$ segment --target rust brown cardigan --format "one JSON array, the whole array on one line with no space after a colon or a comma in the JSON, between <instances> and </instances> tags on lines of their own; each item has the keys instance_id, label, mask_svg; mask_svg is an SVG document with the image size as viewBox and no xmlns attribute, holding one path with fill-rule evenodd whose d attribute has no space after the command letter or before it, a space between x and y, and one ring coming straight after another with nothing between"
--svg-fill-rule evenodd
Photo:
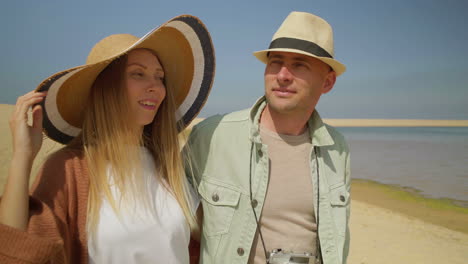
<instances>
[{"instance_id":1,"label":"rust brown cardigan","mask_svg":"<svg viewBox=\"0 0 468 264\"><path fill-rule=\"evenodd\" d=\"M86 233L87 202L89 189L89 180L88 169L82 151L65 148L51 155L41 169L32 187L29 202L30 216L27 231L23 231L4 225L0 224L0 263L77 263L88 264L88 254ZM190 249L191 263L195 263L198 259L199 247L198 243L191 241Z\"/></svg>"},{"instance_id":2,"label":"rust brown cardigan","mask_svg":"<svg viewBox=\"0 0 468 264\"><path fill-rule=\"evenodd\" d=\"M86 233L87 204L89 185L88 170L82 152L78 150L63 149L50 156L41 169L32 187L29 202L30 218L26 232L0 224L0 263L88 263L88 255Z\"/></svg>"}]
</instances>

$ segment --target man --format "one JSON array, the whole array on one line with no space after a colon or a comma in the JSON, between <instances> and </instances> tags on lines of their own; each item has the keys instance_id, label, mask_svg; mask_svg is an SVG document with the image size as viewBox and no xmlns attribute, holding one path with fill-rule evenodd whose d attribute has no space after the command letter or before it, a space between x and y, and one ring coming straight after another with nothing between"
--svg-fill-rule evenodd
<instances>
[{"instance_id":1,"label":"man","mask_svg":"<svg viewBox=\"0 0 468 264\"><path fill-rule=\"evenodd\" d=\"M290 263L277 261L280 257L296 256L294 263L346 263L349 247L349 233L348 224L350 204L350 181L348 148L343 137L331 127L323 123L315 108L321 96L333 88L337 76L345 71L345 66L333 58L334 53L332 28L326 21L312 14L292 11L275 34L268 49L253 54L266 65L264 76L265 84L265 95L250 109L225 115L208 118L193 128L186 150L191 149L191 161L186 172L196 181L203 207L203 217L201 249L201 263L265 263L269 259L270 263Z\"/></svg>"}]
</instances>

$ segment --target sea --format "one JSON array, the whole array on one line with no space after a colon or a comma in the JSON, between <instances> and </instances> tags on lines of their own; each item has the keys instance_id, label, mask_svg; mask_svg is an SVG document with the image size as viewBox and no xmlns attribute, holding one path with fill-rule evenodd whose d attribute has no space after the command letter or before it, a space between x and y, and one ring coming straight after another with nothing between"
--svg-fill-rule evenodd
<instances>
[{"instance_id":1,"label":"sea","mask_svg":"<svg viewBox=\"0 0 468 264\"><path fill-rule=\"evenodd\" d=\"M447 198L460 201L462 206L468 207L468 127L336 127L347 139L351 152L351 170L352 178L371 180L376 182L404 187L408 187L426 197L435 198Z\"/></svg>"}]
</instances>

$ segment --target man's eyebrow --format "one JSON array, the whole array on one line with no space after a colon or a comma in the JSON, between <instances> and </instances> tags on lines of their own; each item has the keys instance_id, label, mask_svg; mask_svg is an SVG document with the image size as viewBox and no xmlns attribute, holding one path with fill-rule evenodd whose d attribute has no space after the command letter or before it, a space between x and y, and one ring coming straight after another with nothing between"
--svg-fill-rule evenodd
<instances>
[{"instance_id":1,"label":"man's eyebrow","mask_svg":"<svg viewBox=\"0 0 468 264\"><path fill-rule=\"evenodd\" d=\"M308 61L306 58L302 57L297 56L299 57L294 57L293 60L305 62L309 62Z\"/></svg>"}]
</instances>

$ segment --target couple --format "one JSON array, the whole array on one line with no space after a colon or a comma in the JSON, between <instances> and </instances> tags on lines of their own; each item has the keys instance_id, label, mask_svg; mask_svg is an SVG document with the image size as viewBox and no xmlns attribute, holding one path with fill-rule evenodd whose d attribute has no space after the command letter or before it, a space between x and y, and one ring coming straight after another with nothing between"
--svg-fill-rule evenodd
<instances>
[{"instance_id":1,"label":"couple","mask_svg":"<svg viewBox=\"0 0 468 264\"><path fill-rule=\"evenodd\" d=\"M181 154L177 134L192 121L204 104L210 91L214 75L214 52L209 34L201 21L191 16L176 17L139 39L130 35L112 35L98 42L90 53L86 65L59 72L43 81L36 90L19 98L10 125L13 136L13 155L7 183L0 205L0 263L189 263L189 243L191 238L201 241L200 263L346 263L349 246L349 152L343 137L332 128L323 123L315 109L320 96L333 88L337 76L345 71L345 67L333 58L333 34L329 24L315 15L293 11L278 29L268 49L253 54L265 64L265 95L250 109L221 116L211 117L194 127ZM42 144L42 129L53 140L66 144L64 148L51 155L42 168L29 194L28 185L32 163ZM28 125L27 111L32 108L32 126Z\"/></svg>"}]
</instances>

